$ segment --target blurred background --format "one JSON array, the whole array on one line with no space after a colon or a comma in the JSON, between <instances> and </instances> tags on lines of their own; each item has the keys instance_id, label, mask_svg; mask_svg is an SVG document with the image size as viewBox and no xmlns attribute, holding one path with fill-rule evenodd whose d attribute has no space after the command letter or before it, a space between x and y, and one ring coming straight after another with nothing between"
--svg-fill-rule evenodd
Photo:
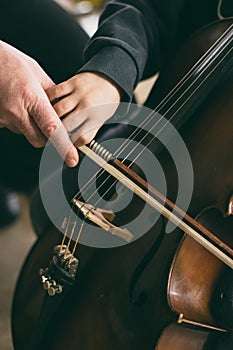
<instances>
[{"instance_id":1,"label":"blurred background","mask_svg":"<svg viewBox=\"0 0 233 350\"><path fill-rule=\"evenodd\" d=\"M31 223L29 212L29 197L24 194L20 194L20 199L22 207L22 212L19 218L14 224L0 230L0 247L1 251L0 258L0 340L0 350L13 350L10 321L11 315L11 305L16 281L21 267L32 245L36 241L36 236ZM73 0L55 0L77 19L89 36L92 36L97 27L99 15L104 5L105 1L103 0L81 1ZM156 78L154 77L138 85L135 94L138 103L142 104L146 98Z\"/></svg>"}]
</instances>

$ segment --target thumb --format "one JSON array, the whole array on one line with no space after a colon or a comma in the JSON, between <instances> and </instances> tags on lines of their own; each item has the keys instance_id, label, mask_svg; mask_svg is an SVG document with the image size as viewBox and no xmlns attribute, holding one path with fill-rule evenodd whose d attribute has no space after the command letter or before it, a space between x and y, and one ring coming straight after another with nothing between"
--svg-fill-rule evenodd
<instances>
[{"instance_id":1,"label":"thumb","mask_svg":"<svg viewBox=\"0 0 233 350\"><path fill-rule=\"evenodd\" d=\"M78 164L78 154L76 149L70 139L66 129L60 119L57 115L50 103L44 91L42 89L40 99L37 100L37 103L33 104L32 105L29 113L38 127L50 142L54 145L58 152L65 161L67 165L72 167Z\"/></svg>"}]
</instances>

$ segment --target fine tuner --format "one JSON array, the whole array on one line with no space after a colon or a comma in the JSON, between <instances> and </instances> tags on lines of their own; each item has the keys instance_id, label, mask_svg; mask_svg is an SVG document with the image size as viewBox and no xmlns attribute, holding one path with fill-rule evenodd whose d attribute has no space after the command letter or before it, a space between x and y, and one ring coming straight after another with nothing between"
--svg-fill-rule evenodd
<instances>
[{"instance_id":1,"label":"fine tuner","mask_svg":"<svg viewBox=\"0 0 233 350\"><path fill-rule=\"evenodd\" d=\"M75 276L78 268L79 260L72 255L66 245L58 245L54 247L54 254L49 267L45 268L41 268L39 271L40 277L41 275L41 280L43 287L47 292L49 296L54 296L57 294L61 294L63 290L64 285L72 285L75 279Z\"/></svg>"}]
</instances>

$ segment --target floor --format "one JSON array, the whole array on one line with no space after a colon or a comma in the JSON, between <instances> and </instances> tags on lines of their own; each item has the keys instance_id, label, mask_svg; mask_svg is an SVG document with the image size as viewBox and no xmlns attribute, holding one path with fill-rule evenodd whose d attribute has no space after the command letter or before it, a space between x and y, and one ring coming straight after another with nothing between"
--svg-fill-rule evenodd
<instances>
[{"instance_id":1,"label":"floor","mask_svg":"<svg viewBox=\"0 0 233 350\"><path fill-rule=\"evenodd\" d=\"M0 230L0 245L1 249L0 260L0 350L12 350L13 348L11 338L11 329L10 324L11 306L16 280L23 262L30 248L35 240L35 235L30 220L28 199L25 195L20 195L20 199L22 206L22 212L18 220L12 225L4 229Z\"/></svg>"}]
</instances>

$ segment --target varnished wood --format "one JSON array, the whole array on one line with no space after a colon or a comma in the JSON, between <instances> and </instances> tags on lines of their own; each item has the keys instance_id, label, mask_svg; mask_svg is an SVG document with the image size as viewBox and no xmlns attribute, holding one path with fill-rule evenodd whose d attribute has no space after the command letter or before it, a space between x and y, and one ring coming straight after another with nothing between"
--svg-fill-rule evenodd
<instances>
[{"instance_id":1,"label":"varnished wood","mask_svg":"<svg viewBox=\"0 0 233 350\"><path fill-rule=\"evenodd\" d=\"M178 245L183 234L179 229L165 236L160 248L141 275L136 286L136 295L144 292L146 296L141 304L133 303L129 294L129 285L136 268L153 245L162 228L162 223L160 219L145 236L129 245L111 249L98 249L82 246L78 246L77 255L80 261L80 267L75 284L62 301L59 297L52 302L58 305L54 312L48 315L48 321L38 346L44 350L130 350L150 350L154 348L164 328L177 320L178 315L171 310L167 301L167 284L170 267ZM194 191L188 214L194 217L205 208L215 205L224 213L233 188L233 173L232 152L233 147L232 128L232 115L233 105L232 96L233 84L230 79L224 82L198 109L182 129L181 134L190 152L194 169ZM30 253L21 271L14 298L13 313L13 334L15 350L33 350L30 346L34 331L38 328L38 319L45 294L40 284L38 268L47 266L52 253L53 246L60 242L57 230L51 227L38 241ZM168 76L162 74L149 100L155 106L171 87L175 85L182 75L193 63L229 25L229 21L206 29L195 36L167 70ZM167 174L168 198L175 202L177 190L175 167L167 153L161 152L158 157L161 165ZM138 208L134 202L130 208L132 212ZM173 342L171 347L165 350L175 350ZM220 240L222 231L218 233ZM227 236L223 240L227 242Z\"/></svg>"},{"instance_id":2,"label":"varnished wood","mask_svg":"<svg viewBox=\"0 0 233 350\"><path fill-rule=\"evenodd\" d=\"M156 350L205 350L213 350L213 349L205 347L208 337L211 331L210 330L202 329L189 328L185 326L173 324L164 330L161 336L155 349Z\"/></svg>"},{"instance_id":3,"label":"varnished wood","mask_svg":"<svg viewBox=\"0 0 233 350\"><path fill-rule=\"evenodd\" d=\"M233 269L233 250L229 244L226 244L215 235L185 212L153 187L128 167L121 162L115 158L114 163L117 167L117 168L121 170L122 174L127 174L128 178L132 179L135 184L139 184L144 191L148 190L150 195L151 193L155 199L171 212L183 221L209 242L209 249L214 255L215 251L210 249L212 245L213 245L226 254L230 257L229 262L229 266ZM201 239L198 243L201 244Z\"/></svg>"}]
</instances>

